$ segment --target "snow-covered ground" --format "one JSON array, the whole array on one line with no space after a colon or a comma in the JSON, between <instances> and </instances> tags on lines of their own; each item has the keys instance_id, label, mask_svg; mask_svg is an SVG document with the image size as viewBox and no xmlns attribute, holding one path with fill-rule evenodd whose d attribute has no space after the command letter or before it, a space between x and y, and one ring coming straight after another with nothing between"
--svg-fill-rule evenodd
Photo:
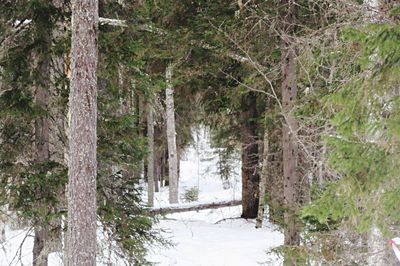
<instances>
[{"instance_id":1,"label":"snow-covered ground","mask_svg":"<svg viewBox=\"0 0 400 266\"><path fill-rule=\"evenodd\" d=\"M283 244L283 235L272 225L266 222L262 229L255 229L255 221L240 219L241 207L237 206L194 212L177 213L168 215L155 226L165 229L164 236L175 244L170 248L152 248L147 258L156 265L207 266L217 265L222 266L281 265L281 260L271 254L267 253L270 249ZM240 161L233 162L234 170L229 182L231 187L224 189L223 183L217 173L218 157L214 149L210 147L206 130L202 130L196 134L197 142L187 150L180 166L181 170L179 186L180 186L180 202L185 202L183 195L186 190L195 187L199 187L199 198L197 202L211 202L241 199ZM33 241L32 233L25 230L11 230L10 226L6 226L6 241L0 244L0 266L15 265L31 265ZM155 207L168 207L168 189L164 187L155 196ZM63 265L59 254L51 253L49 260L49 266ZM110 265L126 265L113 260Z\"/></svg>"},{"instance_id":2,"label":"snow-covered ground","mask_svg":"<svg viewBox=\"0 0 400 266\"><path fill-rule=\"evenodd\" d=\"M280 260L266 252L271 248L275 247L283 242L282 234L276 230L272 225L268 224L261 229L255 229L255 225L254 221L247 221L243 219L230 219L232 218L239 217L241 212L240 207L228 207L215 210L205 210L197 212L191 212L175 214L167 216L170 220L162 220L158 226L170 229L170 233L166 233L165 236L170 238L176 245L172 248L168 249L156 249L152 251L148 258L159 265L202 266L237 266L266 265L281 265Z\"/></svg>"},{"instance_id":3,"label":"snow-covered ground","mask_svg":"<svg viewBox=\"0 0 400 266\"><path fill-rule=\"evenodd\" d=\"M265 265L281 265L281 260L266 252L272 248L283 244L283 235L272 225L266 222L263 228L255 229L255 221L240 219L241 211L241 206L235 206L203 211L171 214L166 216L167 219L161 220L158 226L170 231L163 235L175 243L175 247L168 249L153 249L148 258L159 265L204 266L247 266L264 264ZM181 202L184 202L183 195L186 189L199 186L199 202L211 202L241 199L240 159L233 163L233 174L230 179L230 189L223 189L223 183L217 173L218 157L215 150L210 147L206 130L201 130L195 144L187 149L185 159L181 161L180 167L181 169L179 186ZM155 208L168 206L168 190L163 188L160 193L156 193L155 200Z\"/></svg>"}]
</instances>

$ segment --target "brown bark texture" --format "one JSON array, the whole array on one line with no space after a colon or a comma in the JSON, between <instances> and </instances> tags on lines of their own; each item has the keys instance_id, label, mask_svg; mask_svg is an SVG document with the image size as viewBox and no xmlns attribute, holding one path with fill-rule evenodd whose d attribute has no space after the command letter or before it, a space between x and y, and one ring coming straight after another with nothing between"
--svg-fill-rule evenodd
<instances>
[{"instance_id":1,"label":"brown bark texture","mask_svg":"<svg viewBox=\"0 0 400 266\"><path fill-rule=\"evenodd\" d=\"M35 103L42 111L41 115L35 119L35 136L36 158L36 162L44 165L48 163L50 159L50 143L49 145L50 126L49 119L47 115L49 104L49 99L50 97L49 92L50 84L49 80L50 74L50 59L48 55L44 54L35 54L34 56L37 61L37 67L39 71L39 78L37 82L35 82ZM47 261L48 253L45 249L45 244L47 240L49 228L45 221L45 217L40 217L35 221L34 230L33 262L32 266L47 266ZM51 37L47 35L44 39L44 45L49 51L51 43ZM40 210L44 210L39 212L45 214L46 206L40 203L36 206ZM37 189L37 194L39 198L43 192ZM47 174L42 172L41 174Z\"/></svg>"},{"instance_id":2,"label":"brown bark texture","mask_svg":"<svg viewBox=\"0 0 400 266\"><path fill-rule=\"evenodd\" d=\"M259 174L257 169L259 156L257 138L257 126L256 122L257 116L256 102L257 98L255 92L250 92L246 95L244 95L241 101L242 108L241 119L242 123L241 134L241 142L242 148L241 152L242 166L241 170L242 180L242 218L255 218L257 217L259 202Z\"/></svg>"},{"instance_id":3,"label":"brown bark texture","mask_svg":"<svg viewBox=\"0 0 400 266\"><path fill-rule=\"evenodd\" d=\"M76 266L80 265L91 266L96 265L96 182L97 162L96 158L97 138L96 130L97 120L97 79L96 75L97 61L98 2L97 0L73 0L72 5L72 32L71 65L72 72L70 86L70 105L71 121L70 125L69 154L68 215L68 227L66 243L65 266Z\"/></svg>"},{"instance_id":4,"label":"brown bark texture","mask_svg":"<svg viewBox=\"0 0 400 266\"><path fill-rule=\"evenodd\" d=\"M294 115L294 109L297 95L296 72L295 60L296 58L294 48L291 43L289 35L293 28L294 4L289 0L284 1L287 6L288 11L283 18L283 23L284 33L282 41L282 73L283 79L281 88L282 100L283 123L282 132L283 162L284 187L285 219L285 228L284 241L285 245L299 245L300 239L299 229L296 220L296 215L299 205L301 190L300 186L301 182L298 170L298 152L297 133L298 125Z\"/></svg>"}]
</instances>

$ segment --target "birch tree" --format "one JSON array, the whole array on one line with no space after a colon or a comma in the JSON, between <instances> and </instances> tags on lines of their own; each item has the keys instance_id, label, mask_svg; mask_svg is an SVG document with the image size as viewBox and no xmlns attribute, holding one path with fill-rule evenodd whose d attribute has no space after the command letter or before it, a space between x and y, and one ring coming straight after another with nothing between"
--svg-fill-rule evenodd
<instances>
[{"instance_id":1,"label":"birch tree","mask_svg":"<svg viewBox=\"0 0 400 266\"><path fill-rule=\"evenodd\" d=\"M168 156L169 174L169 203L178 203L178 162L176 142L175 120L174 99L174 93L173 89L172 80L173 67L171 64L166 67L166 105L167 127Z\"/></svg>"},{"instance_id":2,"label":"birch tree","mask_svg":"<svg viewBox=\"0 0 400 266\"><path fill-rule=\"evenodd\" d=\"M96 158L97 136L96 132L97 118L97 79L96 75L97 61L98 2L97 0L73 0L72 5L72 32L71 65L72 74L71 79L70 104L71 122L69 146L70 150L69 165L68 208L68 227L65 260L66 266L87 265L96 265L96 184L97 162Z\"/></svg>"}]
</instances>

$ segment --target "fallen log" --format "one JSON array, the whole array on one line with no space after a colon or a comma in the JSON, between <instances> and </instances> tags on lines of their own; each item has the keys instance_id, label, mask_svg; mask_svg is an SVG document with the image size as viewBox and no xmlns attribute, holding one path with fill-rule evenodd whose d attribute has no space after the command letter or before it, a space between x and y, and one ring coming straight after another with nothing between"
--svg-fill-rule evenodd
<instances>
[{"instance_id":1,"label":"fallen log","mask_svg":"<svg viewBox=\"0 0 400 266\"><path fill-rule=\"evenodd\" d=\"M172 205L167 207L159 208L153 208L149 210L150 215L157 215L159 214L164 215L172 213L178 213L183 212L196 211L208 209L214 209L224 207L237 206L242 204L242 200L232 200L232 201L210 202L211 203L190 204L176 205Z\"/></svg>"}]
</instances>

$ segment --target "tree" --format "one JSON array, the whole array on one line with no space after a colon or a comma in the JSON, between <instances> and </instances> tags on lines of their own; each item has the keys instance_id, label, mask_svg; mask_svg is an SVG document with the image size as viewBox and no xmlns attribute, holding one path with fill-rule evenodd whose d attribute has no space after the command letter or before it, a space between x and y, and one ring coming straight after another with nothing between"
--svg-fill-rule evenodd
<instances>
[{"instance_id":1,"label":"tree","mask_svg":"<svg viewBox=\"0 0 400 266\"><path fill-rule=\"evenodd\" d=\"M266 201L265 199L266 189L268 177L268 172L269 168L268 161L269 147L268 142L269 138L267 129L265 129L263 141L263 149L262 168L259 187L259 204L257 217L256 222L256 228L261 228L263 223L265 209L265 205Z\"/></svg>"},{"instance_id":2,"label":"tree","mask_svg":"<svg viewBox=\"0 0 400 266\"><path fill-rule=\"evenodd\" d=\"M259 204L259 183L260 177L258 169L259 152L258 148L257 124L256 120L258 116L257 107L257 96L255 92L249 92L242 96L241 103L241 148L242 170L241 168L242 176L242 202L243 208L241 218L256 218L257 216Z\"/></svg>"},{"instance_id":3,"label":"tree","mask_svg":"<svg viewBox=\"0 0 400 266\"><path fill-rule=\"evenodd\" d=\"M63 72L58 72L55 65L57 60L53 45L57 47L59 43L63 38L61 30L57 24L64 21L64 10L58 0L52 1L38 1L20 4L25 7L15 6L10 2L2 3L1 9L2 13L1 28L6 25L0 49L1 73L2 87L0 104L3 111L1 117L1 139L5 145L0 146L1 180L4 188L7 192L2 194L1 204L8 204L9 210L18 212L18 217L31 223L34 229L33 265L47 265L48 252L57 251L59 247L60 229L58 223L60 215L60 204L64 195L66 169L63 164L64 154L62 142L64 135L62 128L63 123L61 98L63 83ZM6 132L14 132L13 134L26 134L27 139L21 138L15 143ZM15 104L20 106L19 111L14 108ZM10 21L21 21L16 24Z\"/></svg>"},{"instance_id":4,"label":"tree","mask_svg":"<svg viewBox=\"0 0 400 266\"><path fill-rule=\"evenodd\" d=\"M50 123L47 114L44 114L35 119L35 133L36 155L36 162L39 164L45 165L49 163L50 159L49 140ZM50 59L48 55L47 56L42 54L38 59L38 67L40 74L43 79L37 82L37 86L35 88L35 102L37 106L43 110L43 112L47 112L49 103L50 78ZM44 221L40 221L34 228L35 238L34 236L33 257L33 266L47 266L47 254L45 254L45 243L49 233L49 228ZM50 50L51 40L49 35L43 40L46 45L44 49ZM42 171L47 168L43 166L41 174L46 175L47 173ZM46 208L46 206L41 206L38 208Z\"/></svg>"},{"instance_id":5,"label":"tree","mask_svg":"<svg viewBox=\"0 0 400 266\"><path fill-rule=\"evenodd\" d=\"M147 126L148 148L149 152L148 157L148 191L148 205L151 207L155 206L154 205L154 193L155 189L154 162L155 159L154 154L154 123L153 106L148 101L147 108Z\"/></svg>"},{"instance_id":6,"label":"tree","mask_svg":"<svg viewBox=\"0 0 400 266\"><path fill-rule=\"evenodd\" d=\"M289 35L293 30L294 22L293 18L295 14L295 5L290 1L285 0L282 4L287 5L287 15L284 16L283 21L282 54L282 73L283 79L281 87L283 120L282 134L283 156L284 195L284 200L286 209L285 218L285 245L299 245L300 239L300 234L296 220L296 213L298 209L301 189L300 187L301 181L301 177L298 171L298 146L297 135L298 125L294 116L293 111L296 102L297 92L296 68L295 61L296 59L295 48L290 41Z\"/></svg>"},{"instance_id":7,"label":"tree","mask_svg":"<svg viewBox=\"0 0 400 266\"><path fill-rule=\"evenodd\" d=\"M69 154L68 216L68 227L65 260L65 265L96 265L96 230L97 226L96 211L96 184L97 162L96 158L97 136L96 132L97 118L97 78L96 74L97 62L98 0L74 0L72 4L72 29L71 66L72 74L71 78L70 105L71 118L69 143L70 147Z\"/></svg>"},{"instance_id":8,"label":"tree","mask_svg":"<svg viewBox=\"0 0 400 266\"><path fill-rule=\"evenodd\" d=\"M178 161L176 141L175 120L175 116L174 99L172 79L173 65L171 64L166 67L166 85L167 83L166 92L166 112L167 122L166 120L167 128L168 153L169 175L169 203L178 203Z\"/></svg>"}]
</instances>

